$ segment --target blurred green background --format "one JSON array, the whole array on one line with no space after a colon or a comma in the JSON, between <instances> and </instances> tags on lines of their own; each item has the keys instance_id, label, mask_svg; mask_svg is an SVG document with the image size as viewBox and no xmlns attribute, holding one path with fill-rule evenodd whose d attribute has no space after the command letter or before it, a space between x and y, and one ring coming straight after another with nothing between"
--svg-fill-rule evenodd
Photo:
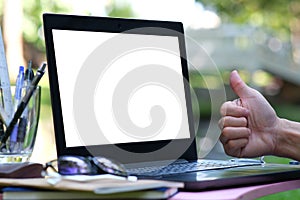
<instances>
[{"instance_id":1,"label":"blurred green background","mask_svg":"<svg viewBox=\"0 0 300 200\"><path fill-rule=\"evenodd\" d=\"M299 0L266 0L254 1L238 0L234 1L202 0L166 0L162 1L154 0L90 0L86 1L78 0L0 0L0 20L5 44L7 60L10 72L11 81L14 82L19 65L25 65L31 59L35 68L46 60L42 26L42 14L46 12L135 18L181 21L184 25L186 34L192 42L187 41L188 58L198 64L190 68L190 81L198 100L193 101L194 109L195 124L200 123L198 131L199 145L199 151L205 149L209 153L204 156L220 157L225 156L220 145L216 140L220 131L213 125L211 131L208 127L212 121L215 125L219 117L219 107L223 100L231 100L236 98L228 85L229 72L233 69L238 69L242 77L248 84L257 89L267 98L280 117L300 122L300 94L299 90L300 82L300 4ZM42 89L42 108L37 141L32 160L43 163L56 157L48 79L47 74L41 81ZM300 198L300 190L295 190L264 197L260 199L277 199ZM266 162L288 163L290 159L267 156ZM201 143L205 137L209 143ZM217 96L224 92L222 99Z\"/></svg>"}]
</instances>

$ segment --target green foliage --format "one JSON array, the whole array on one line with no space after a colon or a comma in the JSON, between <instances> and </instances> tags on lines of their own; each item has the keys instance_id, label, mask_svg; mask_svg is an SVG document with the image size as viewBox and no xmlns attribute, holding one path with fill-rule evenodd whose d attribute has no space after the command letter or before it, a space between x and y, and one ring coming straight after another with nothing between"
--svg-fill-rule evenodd
<instances>
[{"instance_id":1,"label":"green foliage","mask_svg":"<svg viewBox=\"0 0 300 200\"><path fill-rule=\"evenodd\" d=\"M279 103L281 104L274 104L272 105L276 112L279 117L284 118L295 121L300 122L300 114L299 116L300 110L300 106L298 105L283 103Z\"/></svg>"},{"instance_id":2,"label":"green foliage","mask_svg":"<svg viewBox=\"0 0 300 200\"><path fill-rule=\"evenodd\" d=\"M24 14L23 25L22 30L23 28L23 37L26 42L32 44L36 48L41 51L45 50L43 37L42 24L42 14L46 12L57 13L71 13L73 9L73 5L65 2L67 1L55 0L23 0L23 10ZM120 4L120 1L113 0L107 8L109 16L120 17L134 17L134 14L129 4L125 2ZM1 1L0 3L0 9L2 6Z\"/></svg>"},{"instance_id":3,"label":"green foliage","mask_svg":"<svg viewBox=\"0 0 300 200\"><path fill-rule=\"evenodd\" d=\"M259 27L261 27L276 31L277 36L284 40L288 40L290 35L291 29L297 19L300 15L300 2L297 0L261 0L257 1L241 0L219 1L220 0L197 0L202 3L207 7L211 7L216 10L221 17L223 22L231 22L241 24L250 24Z\"/></svg>"},{"instance_id":4,"label":"green foliage","mask_svg":"<svg viewBox=\"0 0 300 200\"><path fill-rule=\"evenodd\" d=\"M117 17L122 17L127 18L134 17L135 15L132 9L130 4L128 2L124 1L116 0L112 0L110 4L106 7L106 9L108 16Z\"/></svg>"},{"instance_id":5,"label":"green foliage","mask_svg":"<svg viewBox=\"0 0 300 200\"><path fill-rule=\"evenodd\" d=\"M64 4L59 0L23 0L23 10L24 14L23 25L23 36L25 41L29 43L34 45L35 47L41 51L44 51L44 44L42 30L42 14L46 12L58 12L56 13L63 12L68 12L70 11L70 7L65 4Z\"/></svg>"}]
</instances>

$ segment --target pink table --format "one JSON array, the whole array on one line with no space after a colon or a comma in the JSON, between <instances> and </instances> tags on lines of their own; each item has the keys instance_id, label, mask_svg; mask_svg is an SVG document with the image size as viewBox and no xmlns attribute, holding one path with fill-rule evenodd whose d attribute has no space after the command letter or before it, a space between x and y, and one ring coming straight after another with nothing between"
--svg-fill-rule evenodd
<instances>
[{"instance_id":1,"label":"pink table","mask_svg":"<svg viewBox=\"0 0 300 200\"><path fill-rule=\"evenodd\" d=\"M272 194L289 190L298 189L300 188L300 180L295 180L291 181L288 181L262 185L253 186L237 188L217 190L212 191L194 192L180 192L171 198L169 199L172 200L244 200L255 199L264 196Z\"/></svg>"}]
</instances>

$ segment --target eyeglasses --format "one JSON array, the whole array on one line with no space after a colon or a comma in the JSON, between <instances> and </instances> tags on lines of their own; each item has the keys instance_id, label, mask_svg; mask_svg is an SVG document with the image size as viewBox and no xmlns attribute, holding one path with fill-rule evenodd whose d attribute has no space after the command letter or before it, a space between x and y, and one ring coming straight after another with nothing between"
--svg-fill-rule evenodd
<instances>
[{"instance_id":1,"label":"eyeglasses","mask_svg":"<svg viewBox=\"0 0 300 200\"><path fill-rule=\"evenodd\" d=\"M125 168L122 164L110 159L103 157L95 157L87 156L89 157L77 156L71 156L67 155L65 156L61 156L57 159L46 163L43 170L45 175L47 175L47 169L50 168L56 172L62 175L90 175L109 174L127 177L128 176L127 172Z\"/></svg>"}]
</instances>

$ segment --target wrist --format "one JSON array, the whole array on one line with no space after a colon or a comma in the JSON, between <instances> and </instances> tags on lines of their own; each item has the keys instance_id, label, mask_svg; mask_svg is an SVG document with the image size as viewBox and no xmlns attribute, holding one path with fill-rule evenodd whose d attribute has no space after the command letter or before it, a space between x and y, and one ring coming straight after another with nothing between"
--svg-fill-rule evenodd
<instances>
[{"instance_id":1,"label":"wrist","mask_svg":"<svg viewBox=\"0 0 300 200\"><path fill-rule=\"evenodd\" d=\"M284 157L285 151L286 150L281 147L286 146L285 135L284 130L285 124L287 120L285 119L278 118L278 122L276 126L275 125L274 138L274 148L273 155L278 156Z\"/></svg>"},{"instance_id":2,"label":"wrist","mask_svg":"<svg viewBox=\"0 0 300 200\"><path fill-rule=\"evenodd\" d=\"M300 123L294 122L289 120L278 118L278 122L276 126L275 127L274 142L275 146L273 153L273 155L282 157L286 157L298 160L300 160Z\"/></svg>"}]
</instances>

